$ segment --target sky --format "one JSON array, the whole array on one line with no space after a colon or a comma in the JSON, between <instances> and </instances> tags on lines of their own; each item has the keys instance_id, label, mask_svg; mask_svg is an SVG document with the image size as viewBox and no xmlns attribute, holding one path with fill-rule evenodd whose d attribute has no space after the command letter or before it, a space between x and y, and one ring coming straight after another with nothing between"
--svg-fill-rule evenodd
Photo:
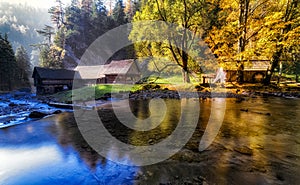
<instances>
[{"instance_id":1,"label":"sky","mask_svg":"<svg viewBox=\"0 0 300 185\"><path fill-rule=\"evenodd\" d=\"M38 8L44 8L49 9L51 7L55 5L56 0L0 0L0 2L6 2L18 4L25 4L25 3L30 6L32 6ZM67 5L70 4L71 0L62 0L63 3Z\"/></svg>"},{"instance_id":2,"label":"sky","mask_svg":"<svg viewBox=\"0 0 300 185\"><path fill-rule=\"evenodd\" d=\"M30 6L32 6L38 8L44 8L48 9L56 4L56 0L0 0L0 2L6 2L18 4L26 4ZM69 5L71 2L71 0L61 0L65 5ZM104 4L108 7L109 5L109 0L104 0ZM113 2L115 2L114 0Z\"/></svg>"}]
</instances>

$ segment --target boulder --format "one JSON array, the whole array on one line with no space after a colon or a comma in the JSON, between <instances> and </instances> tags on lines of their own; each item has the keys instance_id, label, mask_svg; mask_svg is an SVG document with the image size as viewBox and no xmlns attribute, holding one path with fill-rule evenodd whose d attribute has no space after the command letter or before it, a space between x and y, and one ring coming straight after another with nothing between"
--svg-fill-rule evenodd
<instances>
[{"instance_id":1,"label":"boulder","mask_svg":"<svg viewBox=\"0 0 300 185\"><path fill-rule=\"evenodd\" d=\"M248 156L252 156L253 154L253 150L250 148L246 146L243 146L239 147L235 147L234 150L235 151L241 154L248 155Z\"/></svg>"},{"instance_id":2,"label":"boulder","mask_svg":"<svg viewBox=\"0 0 300 185\"><path fill-rule=\"evenodd\" d=\"M48 115L48 114L36 111L34 111L30 113L28 117L31 118L42 118Z\"/></svg>"},{"instance_id":3,"label":"boulder","mask_svg":"<svg viewBox=\"0 0 300 185\"><path fill-rule=\"evenodd\" d=\"M10 103L9 104L10 107L14 107L18 106L18 105L12 102Z\"/></svg>"},{"instance_id":4,"label":"boulder","mask_svg":"<svg viewBox=\"0 0 300 185\"><path fill-rule=\"evenodd\" d=\"M59 114L63 112L61 110L57 110L52 113L53 114Z\"/></svg>"}]
</instances>

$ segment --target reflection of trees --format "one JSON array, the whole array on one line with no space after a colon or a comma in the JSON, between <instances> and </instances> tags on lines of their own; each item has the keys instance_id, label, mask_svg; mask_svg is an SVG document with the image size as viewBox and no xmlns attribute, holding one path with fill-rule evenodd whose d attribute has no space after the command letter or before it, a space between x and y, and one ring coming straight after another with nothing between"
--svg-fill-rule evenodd
<instances>
[{"instance_id":1,"label":"reflection of trees","mask_svg":"<svg viewBox=\"0 0 300 185\"><path fill-rule=\"evenodd\" d=\"M142 100L144 101L139 100L135 100L129 101L130 108L132 112L137 118L141 119L145 119L149 117L150 116L150 112L149 107L150 99L146 99L148 100Z\"/></svg>"},{"instance_id":2,"label":"reflection of trees","mask_svg":"<svg viewBox=\"0 0 300 185\"><path fill-rule=\"evenodd\" d=\"M290 170L295 164L289 160L287 156L295 157L297 150L293 142L288 142L295 139L295 135L299 130L299 123L297 130L292 130L297 120L296 116L291 113L296 110L300 103L286 102L281 99L275 99L271 98L265 99L258 98L256 99L237 103L233 100L228 99L226 105L226 112L222 127L217 137L214 142L206 152L210 153L208 160L213 161L216 169L216 174L223 178L224 184L232 184L234 178L235 183L243 182L249 184L257 184L271 179L278 180L271 183L278 182L284 180L284 184L291 184L288 182L293 182L294 177L289 177L290 174L295 172L297 167ZM236 173L242 173L247 175L236 178ZM240 109L247 109L247 112ZM271 115L265 113L271 113ZM202 114L200 116L206 116Z\"/></svg>"},{"instance_id":3,"label":"reflection of trees","mask_svg":"<svg viewBox=\"0 0 300 185\"><path fill-rule=\"evenodd\" d=\"M137 131L131 132L129 136L130 142L131 144L136 145L147 145L157 143L161 141L165 138L172 134L173 131L176 127L179 121L181 112L181 102L177 100L170 99L166 100L165 99L166 108L166 112L165 116L160 124L155 128L149 131ZM137 101L132 101L130 102L131 110L132 110L134 115L135 115L140 119L142 119L146 117L142 115L144 114L148 114L146 118L150 116L151 117L149 110L149 104L150 100L135 100ZM162 111L158 109L154 111Z\"/></svg>"},{"instance_id":4,"label":"reflection of trees","mask_svg":"<svg viewBox=\"0 0 300 185\"><path fill-rule=\"evenodd\" d=\"M211 112L211 101L201 100L200 101L200 111L198 123L197 127L188 143L187 143L185 147L190 150L199 152L198 151L199 145L200 144L200 140L204 133L207 126L207 124L209 120Z\"/></svg>"},{"instance_id":5,"label":"reflection of trees","mask_svg":"<svg viewBox=\"0 0 300 185\"><path fill-rule=\"evenodd\" d=\"M80 157L84 160L87 165L93 169L95 169L98 161L99 159L103 165L106 162L104 158L100 156L97 152L92 149L84 139L81 134L78 128L75 120L73 116L74 115L69 113L59 114L55 125L51 125L50 130L51 133L56 136L59 143L65 150L67 153L67 149L70 145L71 146L79 153Z\"/></svg>"}]
</instances>

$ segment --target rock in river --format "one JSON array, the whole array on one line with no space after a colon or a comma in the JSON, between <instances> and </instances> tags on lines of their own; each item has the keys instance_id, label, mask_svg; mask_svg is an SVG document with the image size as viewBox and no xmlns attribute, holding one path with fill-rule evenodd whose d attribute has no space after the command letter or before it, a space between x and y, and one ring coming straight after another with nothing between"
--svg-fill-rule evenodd
<instances>
[{"instance_id":1,"label":"rock in river","mask_svg":"<svg viewBox=\"0 0 300 185\"><path fill-rule=\"evenodd\" d=\"M242 146L240 147L235 147L234 150L239 153L246 155L252 156L253 154L253 150L246 146Z\"/></svg>"},{"instance_id":2,"label":"rock in river","mask_svg":"<svg viewBox=\"0 0 300 185\"><path fill-rule=\"evenodd\" d=\"M29 114L29 118L42 118L48 115L48 114L36 111L34 111Z\"/></svg>"},{"instance_id":3,"label":"rock in river","mask_svg":"<svg viewBox=\"0 0 300 185\"><path fill-rule=\"evenodd\" d=\"M61 110L57 110L52 113L53 114L59 114L63 112Z\"/></svg>"}]
</instances>

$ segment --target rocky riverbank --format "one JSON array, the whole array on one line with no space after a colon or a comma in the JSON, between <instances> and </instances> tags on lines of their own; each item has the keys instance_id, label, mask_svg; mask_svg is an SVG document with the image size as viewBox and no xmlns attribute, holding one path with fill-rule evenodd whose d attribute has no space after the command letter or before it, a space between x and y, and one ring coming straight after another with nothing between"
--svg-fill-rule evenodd
<instances>
[{"instance_id":1,"label":"rocky riverbank","mask_svg":"<svg viewBox=\"0 0 300 185\"><path fill-rule=\"evenodd\" d=\"M168 99L194 98L206 99L207 98L235 98L240 100L241 99L246 98L267 97L271 97L294 98L300 98L300 91L283 92L281 91L250 90L230 89L224 89L220 91L218 90L207 91L209 90L197 92L180 91L166 90L144 90L133 92L121 93L110 95L112 94L106 94L104 98L105 99L112 98L110 97L116 98L120 98L120 99L129 97L129 99L134 100L140 100L157 98Z\"/></svg>"},{"instance_id":2,"label":"rocky riverbank","mask_svg":"<svg viewBox=\"0 0 300 185\"><path fill-rule=\"evenodd\" d=\"M62 101L54 95L37 96L27 91L15 91L8 93L4 93L0 94L0 128L7 127L34 119L38 119L50 115L62 112L67 110L71 111L73 106L77 108L84 108L88 107L92 109L99 107L110 101L115 101L124 99L137 100L141 100L158 98L167 99L196 98L202 99L213 98L235 98L238 102L248 99L246 98L269 97L296 98L300 98L300 93L299 88L286 90L277 88L258 86L237 86L239 87L219 88L215 87L211 88L201 88L201 91L196 89L191 91L175 90L171 90L167 88L161 89L148 89L131 92L107 93L94 101L87 100L83 100L81 104L76 105L71 101Z\"/></svg>"},{"instance_id":3,"label":"rocky riverbank","mask_svg":"<svg viewBox=\"0 0 300 185\"><path fill-rule=\"evenodd\" d=\"M13 91L8 93L0 93L0 128L3 128L15 125L29 121L42 118L49 115L60 113L66 110L60 109L49 106L45 100L45 99L39 97L29 91Z\"/></svg>"}]
</instances>

